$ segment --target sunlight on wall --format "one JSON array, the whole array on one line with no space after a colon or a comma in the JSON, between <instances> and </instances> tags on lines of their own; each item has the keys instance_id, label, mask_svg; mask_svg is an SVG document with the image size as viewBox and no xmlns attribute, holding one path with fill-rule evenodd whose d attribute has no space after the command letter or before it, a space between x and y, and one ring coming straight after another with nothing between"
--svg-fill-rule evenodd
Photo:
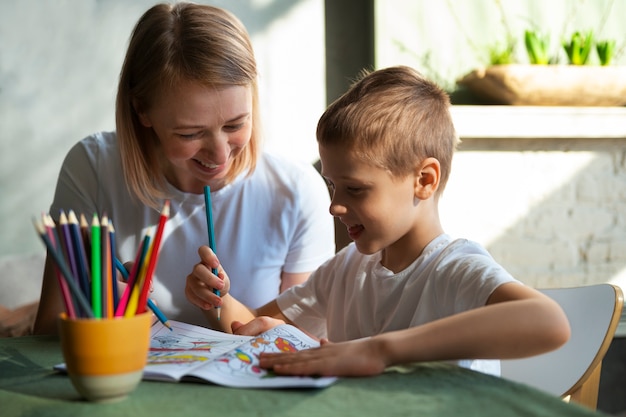
<instances>
[{"instance_id":1,"label":"sunlight on wall","mask_svg":"<svg viewBox=\"0 0 626 417\"><path fill-rule=\"evenodd\" d=\"M626 292L626 267L620 271L610 280L610 283L617 285L625 292Z\"/></svg>"},{"instance_id":2,"label":"sunlight on wall","mask_svg":"<svg viewBox=\"0 0 626 417\"><path fill-rule=\"evenodd\" d=\"M468 238L489 246L511 227L518 223L547 197L555 198L555 193L571 193L571 179L584 170L594 158L594 152L574 152L563 154L560 163L558 154L551 152L457 152L453 164L451 176L440 204L442 220L447 232L454 236Z\"/></svg>"}]
</instances>

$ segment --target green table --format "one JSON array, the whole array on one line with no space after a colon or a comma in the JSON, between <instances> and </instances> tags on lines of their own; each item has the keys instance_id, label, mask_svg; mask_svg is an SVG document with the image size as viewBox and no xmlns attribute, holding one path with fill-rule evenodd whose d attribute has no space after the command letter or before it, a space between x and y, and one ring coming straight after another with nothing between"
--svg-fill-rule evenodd
<instances>
[{"instance_id":1,"label":"green table","mask_svg":"<svg viewBox=\"0 0 626 417\"><path fill-rule=\"evenodd\" d=\"M79 416L152 417L165 416L184 417L285 416L380 417L403 416L552 416L566 416L571 417L600 415L577 405L569 404L531 388L498 378L444 364L422 364L400 370L391 370L378 377L341 379L332 386L322 389L258 390L229 388L199 383L175 383L143 381L129 397L117 403L107 404L90 403L80 399L67 376L52 371L52 366L62 361L59 339L54 337L28 336L28 337L0 339L0 417L23 416Z\"/></svg>"}]
</instances>

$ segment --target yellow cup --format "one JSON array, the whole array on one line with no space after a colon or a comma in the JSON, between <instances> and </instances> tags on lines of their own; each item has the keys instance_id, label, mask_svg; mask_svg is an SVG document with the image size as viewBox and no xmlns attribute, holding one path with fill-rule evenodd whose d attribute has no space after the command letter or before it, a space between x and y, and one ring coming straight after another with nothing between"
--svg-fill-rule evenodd
<instances>
[{"instance_id":1,"label":"yellow cup","mask_svg":"<svg viewBox=\"0 0 626 417\"><path fill-rule=\"evenodd\" d=\"M149 312L131 317L118 317L110 319L70 319L63 312L60 316L59 326L62 350L68 374L73 385L80 395L90 401L101 402L109 402L121 400L135 389L142 377L148 354L152 316Z\"/></svg>"}]
</instances>

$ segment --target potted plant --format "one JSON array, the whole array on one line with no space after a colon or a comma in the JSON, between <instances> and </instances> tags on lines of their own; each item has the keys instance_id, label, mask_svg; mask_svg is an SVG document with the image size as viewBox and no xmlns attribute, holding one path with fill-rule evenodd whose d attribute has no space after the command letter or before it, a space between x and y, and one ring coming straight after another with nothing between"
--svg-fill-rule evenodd
<instances>
[{"instance_id":1,"label":"potted plant","mask_svg":"<svg viewBox=\"0 0 626 417\"><path fill-rule=\"evenodd\" d=\"M525 65L502 59L502 53L499 60L491 62L491 66L474 70L457 81L458 84L466 87L475 95L494 104L574 106L621 106L626 104L626 68L610 65L615 49L615 40L595 41L592 31L585 33L576 31L566 40L561 43L559 52L564 52L567 60L567 64L558 64L558 57L550 56L548 37L535 30L526 30L524 34L524 43L529 63ZM590 56L595 49L600 65L590 65ZM492 58L497 55L491 54Z\"/></svg>"}]
</instances>

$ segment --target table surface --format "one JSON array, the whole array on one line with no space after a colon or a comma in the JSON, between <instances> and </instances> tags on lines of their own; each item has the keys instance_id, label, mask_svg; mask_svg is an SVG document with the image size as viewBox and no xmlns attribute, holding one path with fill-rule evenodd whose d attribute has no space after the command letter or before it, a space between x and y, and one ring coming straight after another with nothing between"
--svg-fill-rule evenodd
<instances>
[{"instance_id":1,"label":"table surface","mask_svg":"<svg viewBox=\"0 0 626 417\"><path fill-rule=\"evenodd\" d=\"M58 338L45 336L28 336L17 338L0 338L0 415L4 417L21 416L131 416L135 417L182 416L225 416L330 416L387 417L404 415L428 416L588 416L601 415L577 405L567 403L531 388L495 377L440 363L421 364L401 369L397 368L375 377L341 379L329 387L321 389L238 389L191 382L178 383L143 381L130 396L116 403L102 404L90 403L80 399L67 376L53 371L52 366L63 361Z\"/></svg>"}]
</instances>

